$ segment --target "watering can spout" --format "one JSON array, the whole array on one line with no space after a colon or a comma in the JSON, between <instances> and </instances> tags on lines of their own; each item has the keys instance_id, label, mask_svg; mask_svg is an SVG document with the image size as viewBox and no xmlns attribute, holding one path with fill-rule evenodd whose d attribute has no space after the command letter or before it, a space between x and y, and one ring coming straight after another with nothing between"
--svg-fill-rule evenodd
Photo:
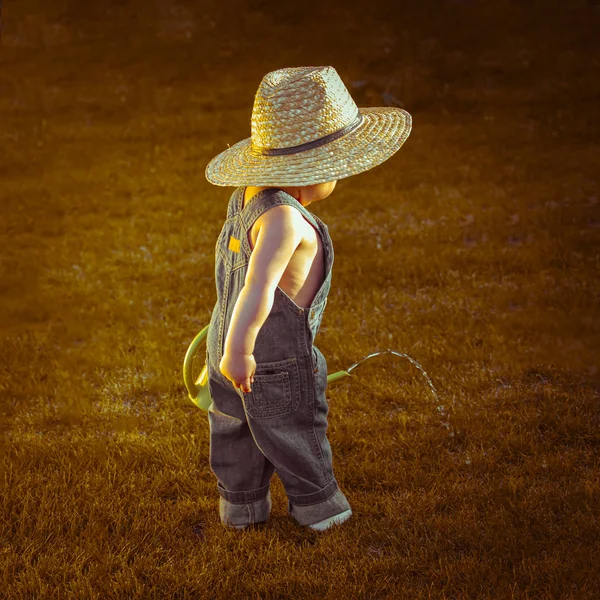
<instances>
[{"instance_id":1,"label":"watering can spout","mask_svg":"<svg viewBox=\"0 0 600 600\"><path fill-rule=\"evenodd\" d=\"M197 354L200 347L208 335L209 325L207 325L198 333L189 346L184 359L183 370L183 378L190 400L198 407L207 412L212 402L208 381L208 368L205 363L199 375L196 379L193 374L192 367L193 359ZM328 384L351 375L349 372L343 370L326 376Z\"/></svg>"},{"instance_id":2,"label":"watering can spout","mask_svg":"<svg viewBox=\"0 0 600 600\"><path fill-rule=\"evenodd\" d=\"M343 371L343 370L329 375L328 374L327 381L328 384L343 378L346 377L351 377L352 375L346 371Z\"/></svg>"}]
</instances>

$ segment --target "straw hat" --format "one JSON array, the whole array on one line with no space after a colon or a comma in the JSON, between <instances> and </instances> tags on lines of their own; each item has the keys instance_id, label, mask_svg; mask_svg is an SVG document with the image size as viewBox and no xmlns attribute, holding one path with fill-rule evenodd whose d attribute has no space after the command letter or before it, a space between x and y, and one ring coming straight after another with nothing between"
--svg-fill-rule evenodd
<instances>
[{"instance_id":1,"label":"straw hat","mask_svg":"<svg viewBox=\"0 0 600 600\"><path fill-rule=\"evenodd\" d=\"M412 121L411 115L403 109L394 107L370 107L358 108L335 69L330 66L298 67L278 69L265 75L255 96L251 120L251 137L237 143L219 154L208 163L205 174L210 183L221 186L275 186L307 185L341 179L366 171L383 162L400 149L410 133Z\"/></svg>"}]
</instances>

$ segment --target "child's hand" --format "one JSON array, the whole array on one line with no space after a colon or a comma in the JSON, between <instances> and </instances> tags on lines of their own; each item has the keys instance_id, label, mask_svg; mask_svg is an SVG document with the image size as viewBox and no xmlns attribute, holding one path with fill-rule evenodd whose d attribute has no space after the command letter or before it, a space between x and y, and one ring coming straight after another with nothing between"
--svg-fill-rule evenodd
<instances>
[{"instance_id":1,"label":"child's hand","mask_svg":"<svg viewBox=\"0 0 600 600\"><path fill-rule=\"evenodd\" d=\"M235 388L241 388L243 392L248 393L251 391L250 384L253 380L256 367L256 363L253 354L249 354L233 353L229 352L224 354L220 363L219 368L224 377L231 381Z\"/></svg>"}]
</instances>

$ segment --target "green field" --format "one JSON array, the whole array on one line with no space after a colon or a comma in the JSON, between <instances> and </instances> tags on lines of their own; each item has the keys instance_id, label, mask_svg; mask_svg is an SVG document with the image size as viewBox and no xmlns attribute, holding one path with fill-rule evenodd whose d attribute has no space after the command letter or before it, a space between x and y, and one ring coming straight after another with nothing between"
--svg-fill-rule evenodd
<instances>
[{"instance_id":1,"label":"green field","mask_svg":"<svg viewBox=\"0 0 600 600\"><path fill-rule=\"evenodd\" d=\"M3 5L0 79L0 598L343 599L600 598L600 401L600 193L600 7L593 2L441 1L302 4L259 0L214 3L166 0L95 2L24 0ZM328 388L330 441L336 478L354 510L348 523L321 534L299 526L288 516L286 495L277 475L272 482L273 509L268 524L244 531L226 529L219 520L217 482L209 468L208 417L188 400L180 371L188 344L209 321L215 301L214 248L232 188L211 186L204 177L205 165L218 153L249 135L253 97L265 72L300 65L334 65L359 106L401 106L413 116L412 134L396 156L365 173L339 181L331 197L308 208L328 225L335 251L332 287L317 344L335 373L377 350L404 352L422 365L437 390L437 400L422 374L407 360L391 355L374 357Z\"/></svg>"}]
</instances>

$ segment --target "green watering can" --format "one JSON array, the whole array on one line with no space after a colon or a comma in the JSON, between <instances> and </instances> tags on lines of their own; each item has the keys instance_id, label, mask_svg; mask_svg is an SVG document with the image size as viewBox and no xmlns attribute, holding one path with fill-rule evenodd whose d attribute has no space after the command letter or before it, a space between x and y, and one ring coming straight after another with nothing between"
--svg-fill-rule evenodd
<instances>
[{"instance_id":1,"label":"green watering can","mask_svg":"<svg viewBox=\"0 0 600 600\"><path fill-rule=\"evenodd\" d=\"M208 334L209 324L198 333L191 343L186 353L183 366L183 378L191 401L197 406L203 410L207 411L212 402L208 384L208 371L206 363L203 367L199 376L195 378L192 371L192 365L194 357L198 356L198 351ZM347 376L351 376L349 372L345 371L341 371L328 375L327 384Z\"/></svg>"},{"instance_id":2,"label":"green watering can","mask_svg":"<svg viewBox=\"0 0 600 600\"><path fill-rule=\"evenodd\" d=\"M207 412L212 402L208 384L208 369L205 363L200 374L197 378L194 377L192 369L193 359L198 355L198 351L208 335L209 325L207 325L198 333L191 343L186 353L183 365L183 379L189 395L190 400L198 407ZM437 394L430 379L420 365L410 357L403 353L399 353L389 349L381 352L376 352L365 357L353 365L346 371L342 370L327 376L327 382L328 384L348 376L352 376L350 372L359 364L367 359L380 354L389 353L406 358L418 368L423 374L427 380L432 391L437 401Z\"/></svg>"}]
</instances>

